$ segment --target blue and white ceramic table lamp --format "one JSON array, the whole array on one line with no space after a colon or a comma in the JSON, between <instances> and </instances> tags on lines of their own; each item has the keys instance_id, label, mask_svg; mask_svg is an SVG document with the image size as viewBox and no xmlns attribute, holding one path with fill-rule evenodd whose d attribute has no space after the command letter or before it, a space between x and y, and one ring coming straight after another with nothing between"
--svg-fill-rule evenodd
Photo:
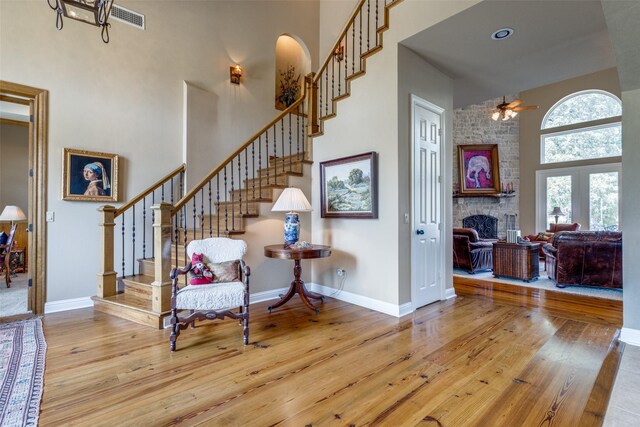
<instances>
[{"instance_id":1,"label":"blue and white ceramic table lamp","mask_svg":"<svg viewBox=\"0 0 640 427\"><path fill-rule=\"evenodd\" d=\"M284 230L284 243L285 247L289 247L298 241L300 225L299 218L297 212L307 212L312 211L312 207L301 190L297 188L285 188L271 210L277 212L289 212L285 215Z\"/></svg>"}]
</instances>

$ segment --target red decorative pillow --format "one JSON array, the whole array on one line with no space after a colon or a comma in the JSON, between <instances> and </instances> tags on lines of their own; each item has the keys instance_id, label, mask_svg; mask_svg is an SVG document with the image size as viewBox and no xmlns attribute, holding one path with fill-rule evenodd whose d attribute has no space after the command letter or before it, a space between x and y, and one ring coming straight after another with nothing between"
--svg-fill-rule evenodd
<instances>
[{"instance_id":1,"label":"red decorative pillow","mask_svg":"<svg viewBox=\"0 0 640 427\"><path fill-rule=\"evenodd\" d=\"M204 255L195 253L192 255L191 262L190 278L189 283L192 285L197 285L208 284L213 283L214 279L214 275L204 261Z\"/></svg>"}]
</instances>

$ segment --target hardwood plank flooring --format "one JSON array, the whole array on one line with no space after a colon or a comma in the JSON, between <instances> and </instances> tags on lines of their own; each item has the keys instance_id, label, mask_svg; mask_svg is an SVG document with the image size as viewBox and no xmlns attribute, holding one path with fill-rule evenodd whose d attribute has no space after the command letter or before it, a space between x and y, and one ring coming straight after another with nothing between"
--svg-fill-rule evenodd
<instances>
[{"instance_id":1,"label":"hardwood plank flooring","mask_svg":"<svg viewBox=\"0 0 640 427\"><path fill-rule=\"evenodd\" d=\"M615 356L619 322L606 305L587 301L588 308L564 305L550 295L549 306L544 306L544 296L522 296L506 288L490 290L491 299L468 283L455 299L434 303L400 319L328 298L316 316L296 299L269 315L266 302L251 306L251 345L242 346L242 328L232 320L205 323L181 333L175 354L169 351L169 330L157 330L88 309L46 315L43 322L48 347L40 426L167 426L171 425L228 426L423 425L444 426L575 426L587 418L592 426L602 419L615 369Z\"/></svg>"}]
</instances>

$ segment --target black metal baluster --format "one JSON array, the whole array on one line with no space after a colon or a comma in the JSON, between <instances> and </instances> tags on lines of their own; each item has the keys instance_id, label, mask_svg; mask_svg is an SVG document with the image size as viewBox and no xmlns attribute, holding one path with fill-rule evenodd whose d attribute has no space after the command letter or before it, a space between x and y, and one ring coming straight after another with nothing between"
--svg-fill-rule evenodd
<instances>
[{"instance_id":1,"label":"black metal baluster","mask_svg":"<svg viewBox=\"0 0 640 427\"><path fill-rule=\"evenodd\" d=\"M126 277L125 272L125 215L123 214L121 215L122 221L121 227L122 245L122 262L121 260L122 276L123 278Z\"/></svg>"},{"instance_id":2,"label":"black metal baluster","mask_svg":"<svg viewBox=\"0 0 640 427\"><path fill-rule=\"evenodd\" d=\"M343 50L344 54L343 58L344 66L344 72L345 84L344 88L345 90L345 94L348 90L347 80L348 78L348 61L349 57L348 52L348 28L347 30L344 37L344 46Z\"/></svg>"},{"instance_id":3,"label":"black metal baluster","mask_svg":"<svg viewBox=\"0 0 640 427\"><path fill-rule=\"evenodd\" d=\"M292 152L292 116L291 118L292 113L288 113L288 128L289 148L289 170L291 173L292 169L292 163L293 159Z\"/></svg>"},{"instance_id":4,"label":"black metal baluster","mask_svg":"<svg viewBox=\"0 0 640 427\"><path fill-rule=\"evenodd\" d=\"M200 192L201 194L200 218L201 238L202 239L204 239L204 188L202 188ZM195 232L194 235L195 237Z\"/></svg>"},{"instance_id":5,"label":"black metal baluster","mask_svg":"<svg viewBox=\"0 0 640 427\"><path fill-rule=\"evenodd\" d=\"M248 172L248 152L246 147L245 150L245 214L248 214L249 209L248 208L249 197ZM255 173L254 171L254 175L255 177Z\"/></svg>"},{"instance_id":6,"label":"black metal baluster","mask_svg":"<svg viewBox=\"0 0 640 427\"><path fill-rule=\"evenodd\" d=\"M132 207L132 268L131 272L133 277L135 274L135 203Z\"/></svg>"},{"instance_id":7,"label":"black metal baluster","mask_svg":"<svg viewBox=\"0 0 640 427\"><path fill-rule=\"evenodd\" d=\"M367 52L371 51L370 50L370 0L367 0Z\"/></svg>"},{"instance_id":8,"label":"black metal baluster","mask_svg":"<svg viewBox=\"0 0 640 427\"><path fill-rule=\"evenodd\" d=\"M225 231L227 234L229 230L228 225L228 216L226 207L227 205L227 194L228 196L227 187L227 167L225 164L224 169L224 190L225 210Z\"/></svg>"},{"instance_id":9,"label":"black metal baluster","mask_svg":"<svg viewBox=\"0 0 640 427\"><path fill-rule=\"evenodd\" d=\"M362 9L361 7L359 14L359 47L360 53L359 57L360 61L362 61L362 36L363 38L362 31L362 18L363 12L362 14ZM360 64L360 69L361 67L361 63Z\"/></svg>"},{"instance_id":10,"label":"black metal baluster","mask_svg":"<svg viewBox=\"0 0 640 427\"><path fill-rule=\"evenodd\" d=\"M318 105L319 103L319 116L320 118L324 117L323 112L323 82L321 76L318 80L319 85L318 89L319 97Z\"/></svg>"},{"instance_id":11,"label":"black metal baluster","mask_svg":"<svg viewBox=\"0 0 640 427\"><path fill-rule=\"evenodd\" d=\"M280 143L282 150L282 173L286 172L285 171L285 161L284 140L284 120L280 119ZM276 185L278 185L278 179L277 177L274 183Z\"/></svg>"},{"instance_id":12,"label":"black metal baluster","mask_svg":"<svg viewBox=\"0 0 640 427\"><path fill-rule=\"evenodd\" d=\"M188 223L186 210L187 208L187 204L185 204L184 209L184 215L183 236L183 240L184 258L184 262L183 266L187 264L187 236L188 228L187 221ZM194 213L195 211L195 205L194 207Z\"/></svg>"},{"instance_id":13,"label":"black metal baluster","mask_svg":"<svg viewBox=\"0 0 640 427\"><path fill-rule=\"evenodd\" d=\"M171 199L171 204L174 205L174 191L173 176L170 181L170 188L171 196L170 201ZM164 187L164 184L163 185Z\"/></svg>"},{"instance_id":14,"label":"black metal baluster","mask_svg":"<svg viewBox=\"0 0 640 427\"><path fill-rule=\"evenodd\" d=\"M152 232L151 245L151 251L153 255L154 253L154 243L155 237L154 239L153 225L155 221L155 212L152 208L151 213ZM152 206L155 205L155 189L152 193Z\"/></svg>"},{"instance_id":15,"label":"black metal baluster","mask_svg":"<svg viewBox=\"0 0 640 427\"><path fill-rule=\"evenodd\" d=\"M197 200L197 194L193 197L192 201L193 205L192 212L192 221L193 239L197 239L197 228L196 224L197 214L197 204L196 206ZM187 238L186 233L185 236L185 244L186 244ZM186 250L186 245L185 247Z\"/></svg>"},{"instance_id":16,"label":"black metal baluster","mask_svg":"<svg viewBox=\"0 0 640 427\"><path fill-rule=\"evenodd\" d=\"M278 162L277 149L277 126L275 123L273 126L273 152L274 164L273 183L275 184L277 180L277 166Z\"/></svg>"},{"instance_id":17,"label":"black metal baluster","mask_svg":"<svg viewBox=\"0 0 640 427\"><path fill-rule=\"evenodd\" d=\"M325 88L326 92L325 97L325 111L327 116L330 114L329 109L329 96L328 89L329 91L328 76L328 68L325 73Z\"/></svg>"},{"instance_id":18,"label":"black metal baluster","mask_svg":"<svg viewBox=\"0 0 640 427\"><path fill-rule=\"evenodd\" d=\"M161 187L161 202L164 202L165 200L165 194L164 183Z\"/></svg>"},{"instance_id":19,"label":"black metal baluster","mask_svg":"<svg viewBox=\"0 0 640 427\"><path fill-rule=\"evenodd\" d=\"M143 241L142 245L143 249L143 259L146 259L146 196L142 198L143 208L142 212L143 216L143 224L142 228L143 236Z\"/></svg>"},{"instance_id":20,"label":"black metal baluster","mask_svg":"<svg viewBox=\"0 0 640 427\"><path fill-rule=\"evenodd\" d=\"M252 170L253 170L252 174L253 178L252 183L252 199L255 200L255 189L256 175L255 154L255 140L254 140L251 145L252 150Z\"/></svg>"},{"instance_id":21,"label":"black metal baluster","mask_svg":"<svg viewBox=\"0 0 640 427\"><path fill-rule=\"evenodd\" d=\"M352 23L352 57L351 55L352 61L352 75L356 74L355 73L355 19Z\"/></svg>"},{"instance_id":22,"label":"black metal baluster","mask_svg":"<svg viewBox=\"0 0 640 427\"><path fill-rule=\"evenodd\" d=\"M300 157L300 113L300 105L297 110L298 114L296 116L296 126L297 124L296 133L296 142L297 158L299 161Z\"/></svg>"},{"instance_id":23,"label":"black metal baluster","mask_svg":"<svg viewBox=\"0 0 640 427\"><path fill-rule=\"evenodd\" d=\"M258 146L259 164L259 168L260 172L259 177L259 198L262 199L262 147L261 136L260 134L258 141ZM269 169L267 163L267 181L268 179Z\"/></svg>"},{"instance_id":24,"label":"black metal baluster","mask_svg":"<svg viewBox=\"0 0 640 427\"><path fill-rule=\"evenodd\" d=\"M230 191L231 197L231 223L232 221L231 229L235 231L235 214L234 210L235 198L235 194L234 171L234 162L232 158L230 165L231 185L231 193ZM229 210L229 204L227 204L227 210Z\"/></svg>"},{"instance_id":25,"label":"black metal baluster","mask_svg":"<svg viewBox=\"0 0 640 427\"><path fill-rule=\"evenodd\" d=\"M332 101L335 100L335 56L331 56L331 75L332 73L331 82L331 97ZM332 114L333 112L333 103L332 105Z\"/></svg>"},{"instance_id":26,"label":"black metal baluster","mask_svg":"<svg viewBox=\"0 0 640 427\"><path fill-rule=\"evenodd\" d=\"M208 183L208 193L209 221L209 238L213 237L212 228L212 188L211 179Z\"/></svg>"},{"instance_id":27,"label":"black metal baluster","mask_svg":"<svg viewBox=\"0 0 640 427\"><path fill-rule=\"evenodd\" d=\"M375 0L376 4L375 5L375 20L376 40L376 46L378 46L378 38L377 34L379 22L379 0Z\"/></svg>"},{"instance_id":28,"label":"black metal baluster","mask_svg":"<svg viewBox=\"0 0 640 427\"><path fill-rule=\"evenodd\" d=\"M216 176L216 208L217 228L217 237L220 237L220 175L219 172Z\"/></svg>"},{"instance_id":29,"label":"black metal baluster","mask_svg":"<svg viewBox=\"0 0 640 427\"><path fill-rule=\"evenodd\" d=\"M341 63L344 59L344 48L341 44L339 47L342 48L342 58L337 61L338 63L337 67L338 69L338 97L341 96L341 86L342 72Z\"/></svg>"}]
</instances>

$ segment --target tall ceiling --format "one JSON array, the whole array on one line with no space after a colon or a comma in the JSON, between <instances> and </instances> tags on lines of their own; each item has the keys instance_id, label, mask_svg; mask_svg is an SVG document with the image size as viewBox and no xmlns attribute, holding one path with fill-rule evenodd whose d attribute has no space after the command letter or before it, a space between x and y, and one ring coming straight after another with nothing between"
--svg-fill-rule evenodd
<instances>
[{"instance_id":1,"label":"tall ceiling","mask_svg":"<svg viewBox=\"0 0 640 427\"><path fill-rule=\"evenodd\" d=\"M522 0L501 1L497 0L486 0L406 40L402 43L440 70L454 79L454 104L456 108L609 68L616 66L615 54L607 30L601 2L589 0L570 1ZM498 41L490 39L493 32L504 27L512 28L515 32L511 37Z\"/></svg>"}]
</instances>

